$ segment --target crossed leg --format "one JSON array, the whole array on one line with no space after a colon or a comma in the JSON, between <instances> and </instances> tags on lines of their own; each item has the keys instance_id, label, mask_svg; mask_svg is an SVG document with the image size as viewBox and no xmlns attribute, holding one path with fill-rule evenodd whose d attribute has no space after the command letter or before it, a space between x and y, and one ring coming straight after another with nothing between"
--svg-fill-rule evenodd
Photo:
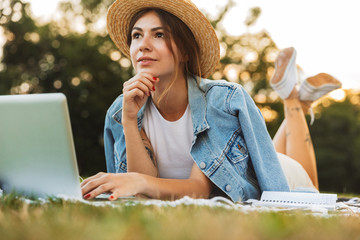
<instances>
[{"instance_id":1,"label":"crossed leg","mask_svg":"<svg viewBox=\"0 0 360 240\"><path fill-rule=\"evenodd\" d=\"M297 161L304 169L310 178L314 186L318 189L318 179L315 154L308 126L304 115L308 112L312 103L318 99L331 91L341 87L341 82L328 74L322 73L316 75L305 80L298 91L296 87L297 82L296 63L296 51L292 46L281 51L275 62L275 72L269 83L284 101L284 108L285 118L277 132L273 140L276 151L285 155Z\"/></svg>"},{"instance_id":2,"label":"crossed leg","mask_svg":"<svg viewBox=\"0 0 360 240\"><path fill-rule=\"evenodd\" d=\"M285 118L277 132L273 140L276 151L292 158L301 164L309 176L314 186L318 189L318 180L315 154L308 126L305 118L305 114L308 110L308 105L304 104L299 100L298 93L295 87L294 89L288 98L284 100L284 108Z\"/></svg>"},{"instance_id":3,"label":"crossed leg","mask_svg":"<svg viewBox=\"0 0 360 240\"><path fill-rule=\"evenodd\" d=\"M269 83L284 101L284 108L285 118L274 138L273 141L276 151L285 155L295 160L303 167L310 178L314 186L318 189L318 180L315 154L308 127L305 116L311 105L312 101L300 101L300 94L296 87L297 80L296 65L295 59L296 57L296 50L291 47L281 51L276 60L275 65L275 73ZM317 76L314 76L314 82L318 81ZM313 93L316 89L312 87L311 89L315 89Z\"/></svg>"}]
</instances>

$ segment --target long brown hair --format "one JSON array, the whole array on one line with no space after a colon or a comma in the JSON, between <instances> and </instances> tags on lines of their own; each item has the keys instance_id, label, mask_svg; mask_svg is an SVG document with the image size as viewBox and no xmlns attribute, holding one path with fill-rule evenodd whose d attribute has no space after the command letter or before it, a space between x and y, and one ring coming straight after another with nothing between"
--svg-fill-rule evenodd
<instances>
[{"instance_id":1,"label":"long brown hair","mask_svg":"<svg viewBox=\"0 0 360 240\"><path fill-rule=\"evenodd\" d=\"M135 24L144 14L148 12L153 11L157 14L166 32L165 37L166 44L173 56L175 64L178 65L179 63L179 59L177 59L174 53L171 43L171 39L174 41L179 51L182 55L182 58L185 59L183 66L182 73L186 77L189 75L194 75L200 78L201 77L200 58L200 49L197 43L193 34L186 24L178 18L172 14L166 11L156 8L147 8L137 12L131 20L129 26L129 30L127 34L127 43L130 48L132 38L131 33L133 28ZM178 74L177 67L173 79L173 80L165 90L161 96L160 95L159 102L163 98L172 86L177 78Z\"/></svg>"}]
</instances>

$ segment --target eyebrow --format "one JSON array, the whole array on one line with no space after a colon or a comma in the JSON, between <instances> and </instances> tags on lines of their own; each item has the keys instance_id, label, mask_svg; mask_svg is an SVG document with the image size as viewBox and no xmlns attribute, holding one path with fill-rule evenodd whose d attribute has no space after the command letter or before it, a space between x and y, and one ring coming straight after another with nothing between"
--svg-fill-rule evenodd
<instances>
[{"instance_id":1,"label":"eyebrow","mask_svg":"<svg viewBox=\"0 0 360 240\"><path fill-rule=\"evenodd\" d=\"M164 27L154 27L156 28L152 28L151 31L153 32L159 30L164 30ZM137 30L143 32L143 29L139 27L133 27L132 31Z\"/></svg>"}]
</instances>

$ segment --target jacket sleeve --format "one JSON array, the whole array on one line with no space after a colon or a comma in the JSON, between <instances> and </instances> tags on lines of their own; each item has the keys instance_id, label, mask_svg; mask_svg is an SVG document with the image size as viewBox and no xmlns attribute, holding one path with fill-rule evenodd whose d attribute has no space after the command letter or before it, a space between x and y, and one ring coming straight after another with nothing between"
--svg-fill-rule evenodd
<instances>
[{"instance_id":1,"label":"jacket sleeve","mask_svg":"<svg viewBox=\"0 0 360 240\"><path fill-rule=\"evenodd\" d=\"M271 138L267 130L265 122L260 111L246 91L239 85L234 91L230 103L230 111L238 116L239 121L249 153L261 191L290 191L287 181L280 164Z\"/></svg>"},{"instance_id":2,"label":"jacket sleeve","mask_svg":"<svg viewBox=\"0 0 360 240\"><path fill-rule=\"evenodd\" d=\"M115 173L116 171L115 172L114 145L114 138L111 129L111 117L109 111L108 111L105 118L104 137L104 144L105 156L106 160L107 172L111 173Z\"/></svg>"}]
</instances>

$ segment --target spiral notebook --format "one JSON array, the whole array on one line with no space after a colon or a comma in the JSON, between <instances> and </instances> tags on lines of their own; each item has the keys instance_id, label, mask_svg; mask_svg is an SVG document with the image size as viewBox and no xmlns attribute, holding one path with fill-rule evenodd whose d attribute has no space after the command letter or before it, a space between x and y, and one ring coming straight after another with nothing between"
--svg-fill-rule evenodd
<instances>
[{"instance_id":1,"label":"spiral notebook","mask_svg":"<svg viewBox=\"0 0 360 240\"><path fill-rule=\"evenodd\" d=\"M334 211L337 199L337 194L312 193L294 192L284 192L268 191L264 191L259 201L253 203L253 205L258 206L274 207L293 208L309 208L316 207L325 208Z\"/></svg>"}]
</instances>

